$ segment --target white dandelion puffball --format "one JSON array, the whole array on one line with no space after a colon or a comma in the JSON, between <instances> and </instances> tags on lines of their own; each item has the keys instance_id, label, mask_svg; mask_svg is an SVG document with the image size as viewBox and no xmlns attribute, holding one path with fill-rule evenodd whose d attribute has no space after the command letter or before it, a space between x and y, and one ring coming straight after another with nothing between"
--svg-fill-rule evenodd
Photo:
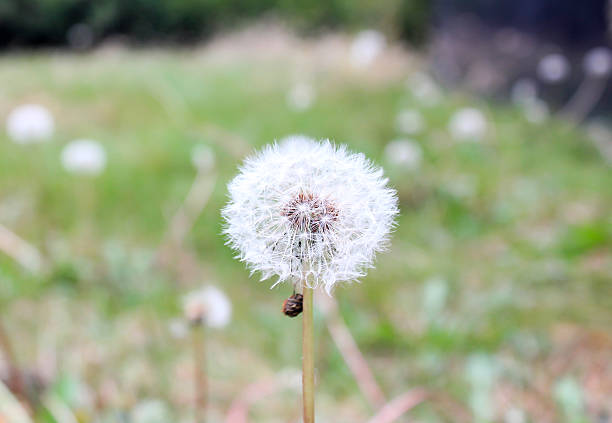
<instances>
[{"instance_id":1,"label":"white dandelion puffball","mask_svg":"<svg viewBox=\"0 0 612 423\"><path fill-rule=\"evenodd\" d=\"M297 111L301 111L306 110L310 108L314 102L316 95L313 86L307 83L298 83L291 88L287 94L287 103L290 108Z\"/></svg>"},{"instance_id":2,"label":"white dandelion puffball","mask_svg":"<svg viewBox=\"0 0 612 423\"><path fill-rule=\"evenodd\" d=\"M388 187L382 169L375 167L364 155L349 152L345 146L336 146L327 140L321 142L300 137L287 140L281 144L270 145L246 160L240 172L229 185L229 201L222 213L226 223L224 231L228 238L228 243L253 272L260 272L263 280L277 275L278 280L273 286L284 281L290 281L296 285L312 288L323 286L329 294L336 283L344 281L354 281L365 275L366 269L371 267L376 253L385 249L398 211L396 192Z\"/></svg>"},{"instance_id":3,"label":"white dandelion puffball","mask_svg":"<svg viewBox=\"0 0 612 423\"><path fill-rule=\"evenodd\" d=\"M537 68L537 75L544 81L550 83L557 83L562 81L568 77L570 70L570 64L567 58L563 55L558 53L550 54L543 57L539 62Z\"/></svg>"},{"instance_id":4,"label":"white dandelion puffball","mask_svg":"<svg viewBox=\"0 0 612 423\"><path fill-rule=\"evenodd\" d=\"M98 175L106 168L106 153L102 145L97 141L86 139L80 139L71 142L65 146L61 154L61 158L62 164L66 171L73 173L93 175Z\"/></svg>"},{"instance_id":5,"label":"white dandelion puffball","mask_svg":"<svg viewBox=\"0 0 612 423\"><path fill-rule=\"evenodd\" d=\"M424 119L422 115L419 111L412 109L404 109L397 114L396 121L396 126L399 132L411 135L416 134L420 132L424 129L425 125Z\"/></svg>"},{"instance_id":6,"label":"white dandelion puffball","mask_svg":"<svg viewBox=\"0 0 612 423\"><path fill-rule=\"evenodd\" d=\"M487 129L487 121L483 113L479 109L473 108L464 108L457 111L451 118L449 124L449 130L453 138L460 141L478 141L482 139L486 133Z\"/></svg>"},{"instance_id":7,"label":"white dandelion puffball","mask_svg":"<svg viewBox=\"0 0 612 423\"><path fill-rule=\"evenodd\" d=\"M350 52L350 57L352 65L359 68L363 68L369 66L379 55L384 49L386 45L386 40L384 35L375 30L365 30L358 33L351 45Z\"/></svg>"},{"instance_id":8,"label":"white dandelion puffball","mask_svg":"<svg viewBox=\"0 0 612 423\"><path fill-rule=\"evenodd\" d=\"M194 146L191 152L191 161L193 166L198 170L204 172L209 172L214 168L215 164L215 156L213 150L208 146L204 144L198 144Z\"/></svg>"},{"instance_id":9,"label":"white dandelion puffball","mask_svg":"<svg viewBox=\"0 0 612 423\"><path fill-rule=\"evenodd\" d=\"M600 78L609 76L612 71L612 52L609 48L603 47L598 47L591 50L585 55L583 65L586 73L591 76Z\"/></svg>"},{"instance_id":10,"label":"white dandelion puffball","mask_svg":"<svg viewBox=\"0 0 612 423\"><path fill-rule=\"evenodd\" d=\"M409 170L415 170L420 166L422 159L422 150L419 144L412 140L406 139L398 139L388 143L384 150L384 154L386 161L396 166L408 169Z\"/></svg>"},{"instance_id":11,"label":"white dandelion puffball","mask_svg":"<svg viewBox=\"0 0 612 423\"><path fill-rule=\"evenodd\" d=\"M183 308L185 316L191 323L203 323L212 328L220 328L226 326L230 322L232 311L232 306L230 301L226 295L219 289L213 286L207 286L184 297L183 304Z\"/></svg>"},{"instance_id":12,"label":"white dandelion puffball","mask_svg":"<svg viewBox=\"0 0 612 423\"><path fill-rule=\"evenodd\" d=\"M26 104L18 107L11 111L7 118L6 127L7 133L14 142L20 144L26 144L40 142L48 140L53 135L54 129L54 119L48 109L43 106L35 104Z\"/></svg>"}]
</instances>

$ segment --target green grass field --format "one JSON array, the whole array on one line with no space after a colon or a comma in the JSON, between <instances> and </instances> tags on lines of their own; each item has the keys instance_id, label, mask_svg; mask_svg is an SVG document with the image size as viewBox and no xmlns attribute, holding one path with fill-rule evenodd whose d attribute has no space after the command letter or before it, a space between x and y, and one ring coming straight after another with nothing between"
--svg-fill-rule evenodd
<instances>
[{"instance_id":1,"label":"green grass field","mask_svg":"<svg viewBox=\"0 0 612 423\"><path fill-rule=\"evenodd\" d=\"M518 108L448 93L439 105L423 108L404 88L408 73L372 79L362 73L310 64L306 70L294 61L279 58L212 60L200 52L105 52L88 55L40 54L1 57L0 118L20 103L35 102L46 105L56 117L56 131L51 143L18 146L0 132L0 222L39 249L48 264L40 275L30 275L4 254L0 254L0 310L22 367L53 375L50 388L83 421L117 421L146 398L164 401L175 421L190 421L192 372L189 340L172 337L170 323L182 317L181 296L202 285L215 284L228 293L234 305L233 321L227 329L208 332L211 422L221 422L231 402L248 384L301 364L300 322L280 315L281 302L291 293L288 285L269 290L270 282L258 283L223 243L220 210L226 200L226 186L244 156L256 148L290 134L301 133L346 144L382 165L400 195L401 214L390 251L378 257L377 265L361 283L335 290L341 313L389 399L417 386L445 393L469 413L488 402L499 422L512 407L523 409L532 421L580 421L609 407L587 382L592 375L611 375L612 369L595 371L591 364L612 359L610 324L612 320L612 174L581 129L554 119L538 125L527 122ZM319 417L320 422L364 422L373 414L327 332L322 314L316 314ZM154 264L170 219L184 199L195 176L189 153L199 142L209 145L216 153L216 183L211 198L181 248L175 248L164 266ZM428 128L415 138L423 149L423 163L418 171L404 171L385 162L382 149L397 135L394 117L402 107L421 108ZM94 138L104 145L109 159L105 173L96 177L74 176L61 168L61 147L74 138ZM447 132L447 121L454 111L467 105L482 108L490 122L487 136L481 143L456 143ZM262 399L251 409L252 422L298 422L301 402L299 391L288 391ZM317 98L310 109L299 112L288 109L285 94L301 71L316 86ZM409 413L421 422L458 421L450 406L428 400ZM561 386L578 386L582 399L576 412L567 406ZM37 421L55 421L41 408ZM597 390L612 395L612 385Z\"/></svg>"}]
</instances>

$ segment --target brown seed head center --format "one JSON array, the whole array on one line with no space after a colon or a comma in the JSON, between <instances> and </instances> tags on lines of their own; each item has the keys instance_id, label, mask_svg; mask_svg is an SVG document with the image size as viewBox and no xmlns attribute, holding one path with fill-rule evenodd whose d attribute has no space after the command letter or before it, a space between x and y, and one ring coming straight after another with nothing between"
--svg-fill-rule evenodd
<instances>
[{"instance_id":1,"label":"brown seed head center","mask_svg":"<svg viewBox=\"0 0 612 423\"><path fill-rule=\"evenodd\" d=\"M285 216L293 227L300 232L319 233L324 233L330 231L334 223L338 218L338 211L332 202L326 199L322 199L310 193L300 193L295 198L285 205L281 211L281 215Z\"/></svg>"}]
</instances>

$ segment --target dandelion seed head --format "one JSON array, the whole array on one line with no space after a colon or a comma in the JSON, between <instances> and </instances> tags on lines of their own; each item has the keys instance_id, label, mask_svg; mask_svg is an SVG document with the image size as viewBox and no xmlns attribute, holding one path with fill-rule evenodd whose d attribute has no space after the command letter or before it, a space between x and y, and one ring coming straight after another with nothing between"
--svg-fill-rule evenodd
<instances>
[{"instance_id":1,"label":"dandelion seed head","mask_svg":"<svg viewBox=\"0 0 612 423\"><path fill-rule=\"evenodd\" d=\"M374 30L363 30L357 34L351 45L350 52L350 58L353 66L359 68L364 68L372 64L375 60L386 47L386 39L384 35L378 31Z\"/></svg>"},{"instance_id":2,"label":"dandelion seed head","mask_svg":"<svg viewBox=\"0 0 612 423\"><path fill-rule=\"evenodd\" d=\"M449 129L452 136L459 141L478 141L482 139L486 133L487 129L487 121L483 113L479 110L475 108L464 108L457 111L451 118L449 125Z\"/></svg>"},{"instance_id":3,"label":"dandelion seed head","mask_svg":"<svg viewBox=\"0 0 612 423\"><path fill-rule=\"evenodd\" d=\"M26 144L46 141L53 135L54 127L54 119L48 109L41 105L35 104L26 104L18 107L11 111L7 117L6 126L7 133L12 140L18 144Z\"/></svg>"},{"instance_id":4,"label":"dandelion seed head","mask_svg":"<svg viewBox=\"0 0 612 423\"><path fill-rule=\"evenodd\" d=\"M210 172L214 168L215 164L215 155L213 151L210 147L205 144L198 144L193 147L191 154L191 161L193 166L198 170L204 172Z\"/></svg>"},{"instance_id":5,"label":"dandelion seed head","mask_svg":"<svg viewBox=\"0 0 612 423\"><path fill-rule=\"evenodd\" d=\"M606 47L598 47L588 51L584 58L583 66L586 73L591 76L600 78L608 76L612 71L612 51Z\"/></svg>"},{"instance_id":6,"label":"dandelion seed head","mask_svg":"<svg viewBox=\"0 0 612 423\"><path fill-rule=\"evenodd\" d=\"M412 109L406 109L399 112L396 118L396 126L399 131L405 134L413 135L420 132L424 129L425 125L424 119L422 115L419 111Z\"/></svg>"},{"instance_id":7,"label":"dandelion seed head","mask_svg":"<svg viewBox=\"0 0 612 423\"><path fill-rule=\"evenodd\" d=\"M415 141L408 139L397 139L388 143L384 150L384 154L386 161L396 166L404 168L408 170L416 170L420 165L422 161L423 153L419 144Z\"/></svg>"},{"instance_id":8,"label":"dandelion seed head","mask_svg":"<svg viewBox=\"0 0 612 423\"><path fill-rule=\"evenodd\" d=\"M417 72L410 76L406 83L406 87L413 97L424 105L429 106L433 106L439 103L442 98L442 92L436 83L428 74L421 72Z\"/></svg>"},{"instance_id":9,"label":"dandelion seed head","mask_svg":"<svg viewBox=\"0 0 612 423\"><path fill-rule=\"evenodd\" d=\"M92 175L98 175L106 168L106 153L103 146L97 141L86 139L80 139L71 142L64 147L61 154L61 162L66 171L73 173Z\"/></svg>"},{"instance_id":10,"label":"dandelion seed head","mask_svg":"<svg viewBox=\"0 0 612 423\"><path fill-rule=\"evenodd\" d=\"M376 253L385 249L397 212L396 192L388 187L382 171L361 154L350 153L345 146L336 146L326 140L319 142L303 136L296 136L266 147L259 153L247 158L240 172L228 186L230 200L222 212L226 225L224 232L228 238L228 243L253 272L260 272L262 280L277 276L277 283L287 281L313 288L323 285L329 293L336 284L343 281L354 281L363 276L372 265Z\"/></svg>"},{"instance_id":11,"label":"dandelion seed head","mask_svg":"<svg viewBox=\"0 0 612 423\"><path fill-rule=\"evenodd\" d=\"M570 64L568 60L564 55L557 53L545 55L539 62L537 68L538 76L544 81L550 83L557 83L563 81L569 76L570 70Z\"/></svg>"},{"instance_id":12,"label":"dandelion seed head","mask_svg":"<svg viewBox=\"0 0 612 423\"><path fill-rule=\"evenodd\" d=\"M194 324L203 323L209 327L214 328L221 328L230 323L232 311L232 306L228 297L219 289L213 286L206 286L185 296L183 300L183 306L184 314L188 321Z\"/></svg>"},{"instance_id":13,"label":"dandelion seed head","mask_svg":"<svg viewBox=\"0 0 612 423\"><path fill-rule=\"evenodd\" d=\"M303 111L309 109L313 104L316 98L316 93L314 87L310 84L305 82L301 82L294 85L289 91L286 98L287 103L290 108L296 111Z\"/></svg>"}]
</instances>

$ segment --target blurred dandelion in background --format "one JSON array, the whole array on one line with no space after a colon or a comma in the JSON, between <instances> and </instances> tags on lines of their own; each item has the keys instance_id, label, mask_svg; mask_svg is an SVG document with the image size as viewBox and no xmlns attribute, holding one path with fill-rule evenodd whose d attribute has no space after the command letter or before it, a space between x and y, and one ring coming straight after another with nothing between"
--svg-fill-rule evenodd
<instances>
[{"instance_id":1,"label":"blurred dandelion in background","mask_svg":"<svg viewBox=\"0 0 612 423\"><path fill-rule=\"evenodd\" d=\"M570 70L570 63L565 55L558 53L552 53L541 58L537 66L537 73L540 79L550 84L559 83L565 80L569 76Z\"/></svg>"},{"instance_id":2,"label":"blurred dandelion in background","mask_svg":"<svg viewBox=\"0 0 612 423\"><path fill-rule=\"evenodd\" d=\"M78 139L67 144L62 151L61 156L61 161L65 170L71 173L91 175L97 175L103 172L106 166L106 153L104 148L98 141L87 139Z\"/></svg>"},{"instance_id":3,"label":"blurred dandelion in background","mask_svg":"<svg viewBox=\"0 0 612 423\"><path fill-rule=\"evenodd\" d=\"M504 416L504 423L526 423L527 419L525 411L517 407L510 407L506 412Z\"/></svg>"},{"instance_id":4,"label":"blurred dandelion in background","mask_svg":"<svg viewBox=\"0 0 612 423\"><path fill-rule=\"evenodd\" d=\"M446 304L449 292L448 284L446 280L440 277L434 277L426 280L423 290L422 303L423 313L428 323L431 324L441 320L440 318Z\"/></svg>"},{"instance_id":5,"label":"blurred dandelion in background","mask_svg":"<svg viewBox=\"0 0 612 423\"><path fill-rule=\"evenodd\" d=\"M596 78L601 78L609 76L612 71L612 51L606 47L597 47L587 52L583 61L583 67L586 74Z\"/></svg>"},{"instance_id":6,"label":"blurred dandelion in background","mask_svg":"<svg viewBox=\"0 0 612 423\"><path fill-rule=\"evenodd\" d=\"M219 289L213 286L206 286L198 290L190 293L183 298L183 308L186 319L193 324L203 324L212 328L221 328L227 326L231 320L232 310L232 306L230 301L226 295Z\"/></svg>"},{"instance_id":7,"label":"blurred dandelion in background","mask_svg":"<svg viewBox=\"0 0 612 423\"><path fill-rule=\"evenodd\" d=\"M488 422L493 420L495 416L495 410L491 396L493 388L497 379L498 371L497 365L492 357L484 353L478 353L470 356L467 361L465 369L465 376L471 387L470 402L472 410L474 414L475 422Z\"/></svg>"},{"instance_id":8,"label":"blurred dandelion in background","mask_svg":"<svg viewBox=\"0 0 612 423\"><path fill-rule=\"evenodd\" d=\"M25 144L41 142L49 140L53 135L55 125L53 117L51 113L46 107L36 104L25 104L16 108L9 113L6 123L6 131L10 138L17 144Z\"/></svg>"},{"instance_id":9,"label":"blurred dandelion in background","mask_svg":"<svg viewBox=\"0 0 612 423\"><path fill-rule=\"evenodd\" d=\"M165 403L160 400L154 399L146 399L136 404L132 409L130 413L130 421L133 423L167 423L173 421L172 415Z\"/></svg>"},{"instance_id":10,"label":"blurred dandelion in background","mask_svg":"<svg viewBox=\"0 0 612 423\"><path fill-rule=\"evenodd\" d=\"M582 388L572 376L566 376L558 380L554 388L554 396L557 402L563 411L563 413L568 420L566 421L584 421L584 405L583 392Z\"/></svg>"},{"instance_id":11,"label":"blurred dandelion in background","mask_svg":"<svg viewBox=\"0 0 612 423\"><path fill-rule=\"evenodd\" d=\"M408 139L397 139L388 143L384 150L384 157L387 162L395 166L408 170L415 170L419 168L421 164L423 155L421 146L416 141Z\"/></svg>"},{"instance_id":12,"label":"blurred dandelion in background","mask_svg":"<svg viewBox=\"0 0 612 423\"><path fill-rule=\"evenodd\" d=\"M407 79L406 86L410 94L418 101L424 105L429 107L434 106L442 100L442 93L440 88L428 74L421 72L416 72Z\"/></svg>"},{"instance_id":13,"label":"blurred dandelion in background","mask_svg":"<svg viewBox=\"0 0 612 423\"><path fill-rule=\"evenodd\" d=\"M480 141L485 137L487 130L487 120L484 114L478 109L469 107L471 108L464 108L457 111L451 116L448 127L451 135L456 141Z\"/></svg>"},{"instance_id":14,"label":"blurred dandelion in background","mask_svg":"<svg viewBox=\"0 0 612 423\"><path fill-rule=\"evenodd\" d=\"M396 126L399 132L409 135L413 135L423 131L425 128L425 123L424 119L422 115L418 110L412 109L404 109L399 112L396 118Z\"/></svg>"},{"instance_id":15,"label":"blurred dandelion in background","mask_svg":"<svg viewBox=\"0 0 612 423\"><path fill-rule=\"evenodd\" d=\"M305 82L300 82L293 85L287 94L287 103L289 107L293 110L298 111L303 111L309 109L313 104L315 100L316 95L314 87L310 84Z\"/></svg>"},{"instance_id":16,"label":"blurred dandelion in background","mask_svg":"<svg viewBox=\"0 0 612 423\"><path fill-rule=\"evenodd\" d=\"M191 155L191 162L195 169L201 172L210 172L214 168L215 164L215 156L214 152L208 145L200 143L196 145L192 148Z\"/></svg>"},{"instance_id":17,"label":"blurred dandelion in background","mask_svg":"<svg viewBox=\"0 0 612 423\"><path fill-rule=\"evenodd\" d=\"M356 35L350 47L350 59L353 66L357 68L363 68L367 67L373 63L386 47L386 39L384 35L378 31L369 29L370 30L363 30Z\"/></svg>"}]
</instances>

